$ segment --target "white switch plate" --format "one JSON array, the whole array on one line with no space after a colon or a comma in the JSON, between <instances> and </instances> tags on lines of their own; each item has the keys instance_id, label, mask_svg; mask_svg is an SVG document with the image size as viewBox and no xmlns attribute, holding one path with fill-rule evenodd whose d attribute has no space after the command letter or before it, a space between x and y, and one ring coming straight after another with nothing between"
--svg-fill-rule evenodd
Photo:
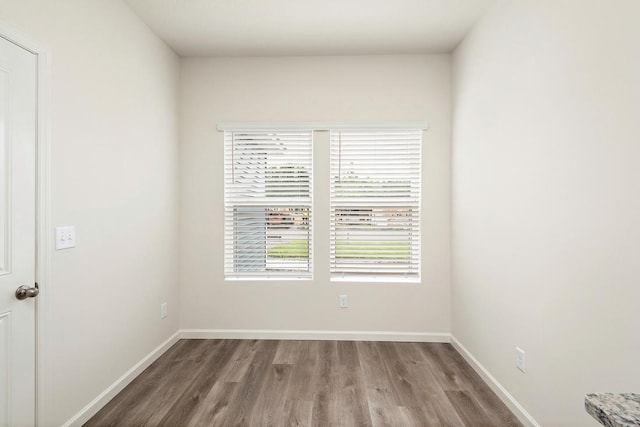
<instances>
[{"instance_id":1,"label":"white switch plate","mask_svg":"<svg viewBox=\"0 0 640 427\"><path fill-rule=\"evenodd\" d=\"M340 294L339 299L340 308L348 308L348 295L341 295Z\"/></svg>"},{"instance_id":2,"label":"white switch plate","mask_svg":"<svg viewBox=\"0 0 640 427\"><path fill-rule=\"evenodd\" d=\"M56 227L56 242L55 246L56 250L72 248L76 246L76 231L75 226L64 226L62 227Z\"/></svg>"},{"instance_id":3,"label":"white switch plate","mask_svg":"<svg viewBox=\"0 0 640 427\"><path fill-rule=\"evenodd\" d=\"M518 347L516 347L516 366L520 371L525 372L525 351L521 349Z\"/></svg>"}]
</instances>

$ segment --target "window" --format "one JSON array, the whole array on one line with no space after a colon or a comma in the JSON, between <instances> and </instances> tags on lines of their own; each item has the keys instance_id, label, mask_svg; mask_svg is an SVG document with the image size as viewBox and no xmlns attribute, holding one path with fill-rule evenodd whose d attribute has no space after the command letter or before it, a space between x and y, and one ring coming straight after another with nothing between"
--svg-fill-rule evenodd
<instances>
[{"instance_id":1,"label":"window","mask_svg":"<svg viewBox=\"0 0 640 427\"><path fill-rule=\"evenodd\" d=\"M347 278L385 279L418 278L420 262L420 227L421 143L422 130L376 130L354 131L331 131L331 140L330 251L330 270L332 279Z\"/></svg>"},{"instance_id":2,"label":"window","mask_svg":"<svg viewBox=\"0 0 640 427\"><path fill-rule=\"evenodd\" d=\"M225 131L225 277L230 278L250 277L255 278L290 277L309 278L312 272L312 131Z\"/></svg>"}]
</instances>

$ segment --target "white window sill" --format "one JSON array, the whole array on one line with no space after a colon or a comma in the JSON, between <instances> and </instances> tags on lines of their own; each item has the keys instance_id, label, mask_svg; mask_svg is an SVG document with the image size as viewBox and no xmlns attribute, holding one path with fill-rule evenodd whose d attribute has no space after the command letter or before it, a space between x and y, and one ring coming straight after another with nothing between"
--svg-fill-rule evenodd
<instances>
[{"instance_id":1,"label":"white window sill","mask_svg":"<svg viewBox=\"0 0 640 427\"><path fill-rule=\"evenodd\" d=\"M285 281L310 281L314 279L310 277L226 277L223 281L236 282L262 282Z\"/></svg>"},{"instance_id":2,"label":"white window sill","mask_svg":"<svg viewBox=\"0 0 640 427\"><path fill-rule=\"evenodd\" d=\"M404 278L400 277L383 277L363 276L358 277L331 277L330 280L332 282L343 282L366 283L421 283L421 278L419 277Z\"/></svg>"}]
</instances>

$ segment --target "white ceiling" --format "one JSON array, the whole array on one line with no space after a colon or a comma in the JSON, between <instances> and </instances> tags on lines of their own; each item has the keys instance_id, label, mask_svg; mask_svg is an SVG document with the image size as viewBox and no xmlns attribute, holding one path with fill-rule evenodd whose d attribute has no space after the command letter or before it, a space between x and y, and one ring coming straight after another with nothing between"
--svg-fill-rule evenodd
<instances>
[{"instance_id":1,"label":"white ceiling","mask_svg":"<svg viewBox=\"0 0 640 427\"><path fill-rule=\"evenodd\" d=\"M437 53L450 52L460 42L467 32L494 0L125 0L149 27L181 56L251 56L306 55L381 54L402 53Z\"/></svg>"}]
</instances>

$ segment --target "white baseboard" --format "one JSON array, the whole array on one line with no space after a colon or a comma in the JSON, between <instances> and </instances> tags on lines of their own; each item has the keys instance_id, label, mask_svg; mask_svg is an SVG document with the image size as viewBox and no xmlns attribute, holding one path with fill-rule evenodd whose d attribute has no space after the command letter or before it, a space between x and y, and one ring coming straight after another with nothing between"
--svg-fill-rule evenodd
<instances>
[{"instance_id":1,"label":"white baseboard","mask_svg":"<svg viewBox=\"0 0 640 427\"><path fill-rule=\"evenodd\" d=\"M324 340L357 341L385 341L408 342L431 342L446 343L450 342L450 334L446 333L395 332L343 331L314 331L292 330L239 330L217 329L182 329L181 338L188 339L253 339L276 340Z\"/></svg>"},{"instance_id":2,"label":"white baseboard","mask_svg":"<svg viewBox=\"0 0 640 427\"><path fill-rule=\"evenodd\" d=\"M163 354L180 339L180 331L178 331L146 356L89 403L63 425L63 427L70 427L81 426L97 413L103 407L141 373Z\"/></svg>"},{"instance_id":3,"label":"white baseboard","mask_svg":"<svg viewBox=\"0 0 640 427\"><path fill-rule=\"evenodd\" d=\"M540 427L540 425L524 408L491 374L452 334L450 343L458 352L480 376L484 381L525 426L532 427Z\"/></svg>"}]
</instances>

